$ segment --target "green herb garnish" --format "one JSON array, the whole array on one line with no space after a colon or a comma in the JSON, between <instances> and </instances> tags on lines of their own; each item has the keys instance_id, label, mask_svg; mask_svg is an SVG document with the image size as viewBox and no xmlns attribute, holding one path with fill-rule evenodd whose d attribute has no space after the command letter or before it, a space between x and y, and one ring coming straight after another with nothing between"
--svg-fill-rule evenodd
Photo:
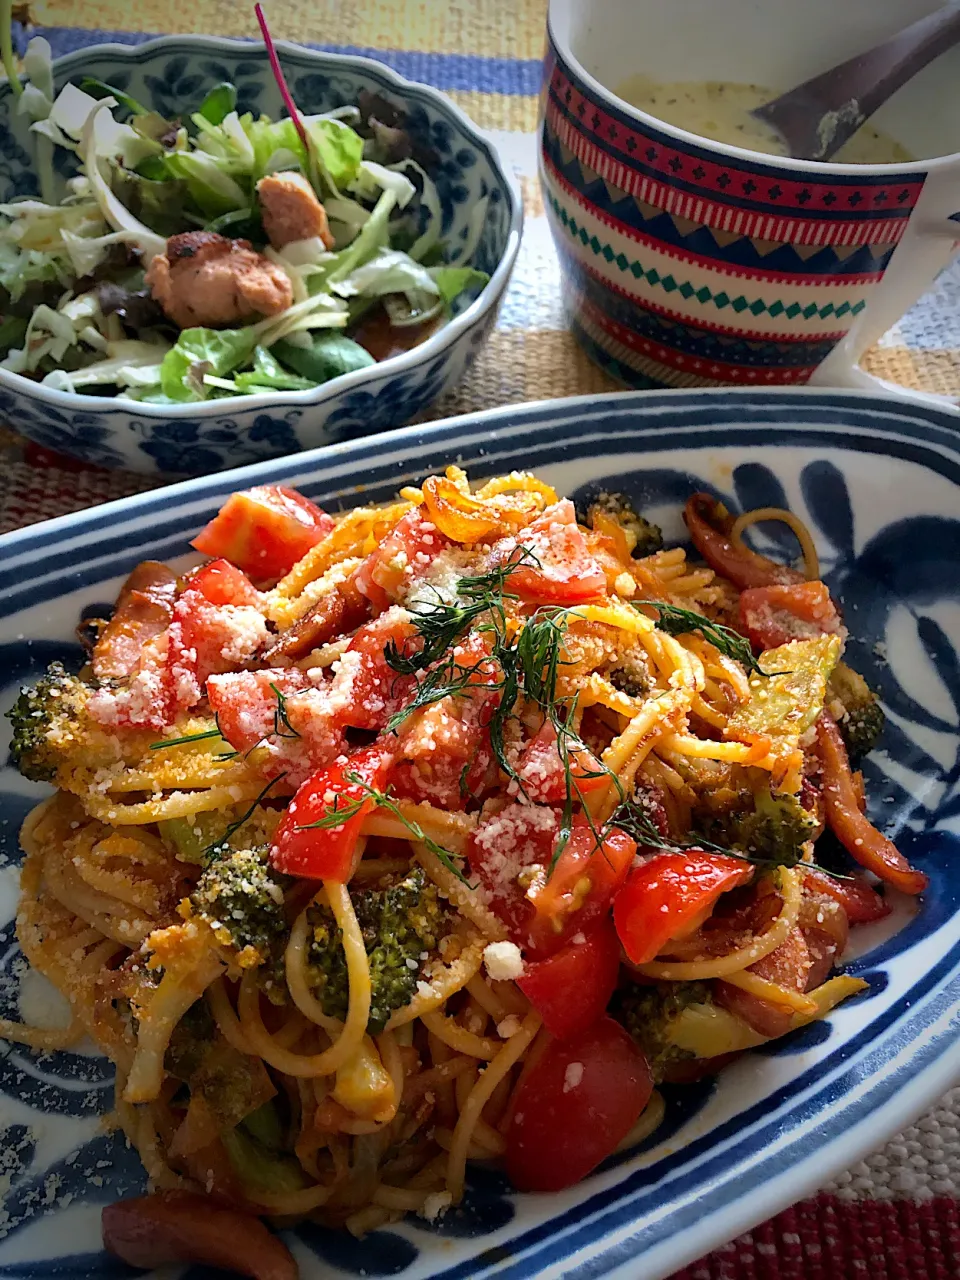
<instances>
[{"instance_id":1,"label":"green herb garnish","mask_svg":"<svg viewBox=\"0 0 960 1280\"><path fill-rule=\"evenodd\" d=\"M292 725L289 720L286 707L286 696L272 681L269 686L277 698L277 706L274 716L274 735L281 738L300 738L300 734ZM285 727L286 732L282 731Z\"/></svg>"},{"instance_id":2,"label":"green herb garnish","mask_svg":"<svg viewBox=\"0 0 960 1280\"><path fill-rule=\"evenodd\" d=\"M656 609L659 615L655 625L660 630L673 637L697 631L721 653L744 666L749 672L766 676L772 674L764 671L756 659L749 640L731 628L711 621L701 614L682 607L651 600L635 600L630 602L635 608L646 607Z\"/></svg>"},{"instance_id":3,"label":"green herb garnish","mask_svg":"<svg viewBox=\"0 0 960 1280\"><path fill-rule=\"evenodd\" d=\"M285 771L267 782L242 816L229 825L219 840L208 846L203 851L203 855L208 863L225 855L229 850L229 840L252 816L256 810L262 803L272 788L276 785L286 776Z\"/></svg>"},{"instance_id":4,"label":"green herb garnish","mask_svg":"<svg viewBox=\"0 0 960 1280\"><path fill-rule=\"evenodd\" d=\"M157 750L210 739L222 737L219 727L214 729L199 732L172 739L155 742L150 744L149 750Z\"/></svg>"},{"instance_id":5,"label":"green herb garnish","mask_svg":"<svg viewBox=\"0 0 960 1280\"><path fill-rule=\"evenodd\" d=\"M372 799L377 807L386 809L400 821L416 841L422 843L441 861L443 865L463 883L472 888L455 862L460 857L440 845L425 833L420 825L406 817L389 794L367 784L356 771L348 771L345 776L346 781L362 790L368 798ZM316 822L296 827L299 831L339 827L359 812L365 803L366 799L352 800L339 808L339 795L335 795L332 804Z\"/></svg>"}]
</instances>

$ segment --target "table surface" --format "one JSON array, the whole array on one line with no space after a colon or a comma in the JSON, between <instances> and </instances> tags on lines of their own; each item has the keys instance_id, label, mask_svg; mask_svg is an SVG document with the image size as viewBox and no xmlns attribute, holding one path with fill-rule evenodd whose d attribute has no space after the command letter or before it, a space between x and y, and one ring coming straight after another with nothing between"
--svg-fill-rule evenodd
<instances>
[{"instance_id":1,"label":"table surface","mask_svg":"<svg viewBox=\"0 0 960 1280\"><path fill-rule=\"evenodd\" d=\"M560 301L559 274L535 174L535 130L546 0L271 0L268 17L277 37L378 57L408 77L437 85L493 136L506 162L516 168L523 191L526 222L520 257L495 332L460 387L440 401L428 416L440 417L509 403L614 389L615 384L589 362L566 329ZM960 1275L960 1089L954 1090L916 1124L812 1197L681 1272L673 1280L838 1280L871 1272L871 1280L949 1280ZM131 493L163 481L84 467L23 441L11 426L0 426L0 532ZM864 366L879 376L914 388L960 395L960 269L954 269L865 357ZM188 7L160 0L37 0L32 6L34 21L58 54L104 39L131 42L182 29ZM188 17L196 33L240 37L254 35L252 4L226 0L191 0Z\"/></svg>"}]
</instances>

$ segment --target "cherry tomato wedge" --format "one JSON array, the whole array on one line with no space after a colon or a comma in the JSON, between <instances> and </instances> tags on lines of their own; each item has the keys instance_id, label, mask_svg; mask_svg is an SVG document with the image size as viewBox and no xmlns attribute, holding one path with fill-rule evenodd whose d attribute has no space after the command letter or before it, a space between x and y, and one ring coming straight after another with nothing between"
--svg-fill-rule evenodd
<instances>
[{"instance_id":1,"label":"cherry tomato wedge","mask_svg":"<svg viewBox=\"0 0 960 1280\"><path fill-rule=\"evenodd\" d=\"M881 879L907 894L918 895L928 886L928 876L914 869L891 841L874 827L860 810L857 791L844 744L836 723L827 711L823 711L817 723L818 750L822 768L822 792L828 825L854 859Z\"/></svg>"},{"instance_id":2,"label":"cherry tomato wedge","mask_svg":"<svg viewBox=\"0 0 960 1280\"><path fill-rule=\"evenodd\" d=\"M522 751L517 768L518 775L528 798L536 803L563 804L567 795L567 777L555 727L547 720L533 739L529 741ZM580 794L584 795L608 783L609 776L593 753L586 747L567 746L570 776Z\"/></svg>"},{"instance_id":3,"label":"cherry tomato wedge","mask_svg":"<svg viewBox=\"0 0 960 1280\"><path fill-rule=\"evenodd\" d=\"M814 886L816 890L839 903L851 925L871 923L890 915L891 907L872 886L860 879L848 879L840 880L811 868L804 868L804 879L806 884Z\"/></svg>"},{"instance_id":4,"label":"cherry tomato wedge","mask_svg":"<svg viewBox=\"0 0 960 1280\"><path fill-rule=\"evenodd\" d=\"M172 1263L194 1263L223 1269L258 1280L296 1280L299 1274L296 1262L283 1242L271 1233L257 1217L212 1203L210 1197L184 1191L166 1190L151 1195L118 1201L102 1209L102 1236L106 1249L133 1267L150 1270Z\"/></svg>"},{"instance_id":5,"label":"cherry tomato wedge","mask_svg":"<svg viewBox=\"0 0 960 1280\"><path fill-rule=\"evenodd\" d=\"M629 836L615 828L607 835L600 849L586 820L578 815L566 846L548 876L548 872L559 837L560 814L555 808L516 803L479 823L466 850L471 871L488 892L490 906L507 927L513 941L539 959L557 952L573 935L586 930L608 910L615 891L627 874L636 846ZM522 872L529 874L538 866L543 869L521 884Z\"/></svg>"},{"instance_id":6,"label":"cherry tomato wedge","mask_svg":"<svg viewBox=\"0 0 960 1280\"><path fill-rule=\"evenodd\" d=\"M793 584L751 588L743 591L739 599L739 628L759 650L775 648L792 640L813 638L821 635L838 633L842 625L840 616L825 585L818 580Z\"/></svg>"},{"instance_id":7,"label":"cherry tomato wedge","mask_svg":"<svg viewBox=\"0 0 960 1280\"><path fill-rule=\"evenodd\" d=\"M401 652L408 652L410 643L418 634L413 623L396 620L389 613L358 629L340 663L340 671L348 681L349 693L338 713L339 724L375 732L383 729L393 714L399 710L410 697L415 685L414 677L400 674L387 662L386 649L391 643Z\"/></svg>"},{"instance_id":8,"label":"cherry tomato wedge","mask_svg":"<svg viewBox=\"0 0 960 1280\"><path fill-rule=\"evenodd\" d=\"M266 485L231 495L216 516L193 540L192 545L203 554L226 558L258 580L282 577L334 527L334 520L311 501L293 489L284 486Z\"/></svg>"},{"instance_id":9,"label":"cherry tomato wedge","mask_svg":"<svg viewBox=\"0 0 960 1280\"><path fill-rule=\"evenodd\" d=\"M737 547L728 536L734 521L710 494L700 492L692 495L686 503L683 517L697 549L713 570L732 581L739 589L803 582L803 576L789 566L777 563L745 547Z\"/></svg>"},{"instance_id":10,"label":"cherry tomato wedge","mask_svg":"<svg viewBox=\"0 0 960 1280\"><path fill-rule=\"evenodd\" d=\"M253 605L257 603L258 594L246 574L224 558L217 558L202 566L189 577L185 586L183 596L190 592L198 593L210 604L219 606L228 605Z\"/></svg>"},{"instance_id":11,"label":"cherry tomato wedge","mask_svg":"<svg viewBox=\"0 0 960 1280\"><path fill-rule=\"evenodd\" d=\"M508 578L508 590L533 603L574 605L598 598L606 591L606 580L600 564L589 551L583 533L577 525L574 507L570 499L563 499L546 510L516 538L506 539L494 548L494 555L517 565Z\"/></svg>"},{"instance_id":12,"label":"cherry tomato wedge","mask_svg":"<svg viewBox=\"0 0 960 1280\"><path fill-rule=\"evenodd\" d=\"M452 544L425 516L421 508L415 508L404 515L379 546L366 558L357 571L355 579L357 590L371 601L376 609L382 610L399 597L402 588L425 576L433 560Z\"/></svg>"},{"instance_id":13,"label":"cherry tomato wedge","mask_svg":"<svg viewBox=\"0 0 960 1280\"><path fill-rule=\"evenodd\" d=\"M586 1030L564 1041L551 1041L520 1082L513 1098L506 1134L505 1164L508 1175L517 1190L536 1192L556 1191L579 1182L609 1156L632 1129L651 1096L653 1081L647 1061L626 1031L606 1014Z\"/></svg>"},{"instance_id":14,"label":"cherry tomato wedge","mask_svg":"<svg viewBox=\"0 0 960 1280\"><path fill-rule=\"evenodd\" d=\"M534 914L527 926L527 942L534 954L547 955L554 951L574 934L583 931L607 911L615 894L626 878L636 851L636 844L630 836L616 828L610 829L599 848L593 832L585 819L577 817L570 838L548 878L535 880L526 894L534 909Z\"/></svg>"},{"instance_id":15,"label":"cherry tomato wedge","mask_svg":"<svg viewBox=\"0 0 960 1280\"><path fill-rule=\"evenodd\" d=\"M245 752L273 734L290 734L290 729L282 723L280 694L284 698L308 686L309 682L304 672L294 667L212 675L207 682L207 696L222 736L238 751Z\"/></svg>"},{"instance_id":16,"label":"cherry tomato wedge","mask_svg":"<svg viewBox=\"0 0 960 1280\"><path fill-rule=\"evenodd\" d=\"M280 872L304 878L348 883L356 869L358 836L364 818L376 805L363 786L349 779L347 775L355 773L367 786L380 789L393 763L393 751L375 744L354 753L343 763L335 762L316 771L298 789L275 833L270 854L271 865ZM312 826L317 823L326 823L337 809L349 815L335 826Z\"/></svg>"},{"instance_id":17,"label":"cherry tomato wedge","mask_svg":"<svg viewBox=\"0 0 960 1280\"><path fill-rule=\"evenodd\" d=\"M611 920L607 917L579 941L573 940L546 960L528 961L518 985L540 1015L547 1030L556 1038L562 1040L586 1030L604 1014L617 982L620 966L620 944Z\"/></svg>"},{"instance_id":18,"label":"cherry tomato wedge","mask_svg":"<svg viewBox=\"0 0 960 1280\"><path fill-rule=\"evenodd\" d=\"M654 959L671 939L691 932L698 926L722 893L749 881L754 870L746 863L721 855L691 850L683 853L666 852L657 854L631 872L614 900L614 920L623 947L632 964L644 964Z\"/></svg>"}]
</instances>

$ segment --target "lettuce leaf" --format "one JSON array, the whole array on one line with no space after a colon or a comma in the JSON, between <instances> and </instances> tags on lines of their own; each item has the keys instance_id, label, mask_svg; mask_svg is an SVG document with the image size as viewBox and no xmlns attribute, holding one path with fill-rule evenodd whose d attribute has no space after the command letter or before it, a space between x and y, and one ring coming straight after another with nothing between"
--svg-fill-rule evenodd
<instances>
[{"instance_id":1,"label":"lettuce leaf","mask_svg":"<svg viewBox=\"0 0 960 1280\"><path fill-rule=\"evenodd\" d=\"M209 392L202 381L205 374L223 377L249 360L256 345L256 337L249 329L231 330L216 330L199 327L183 331L174 347L164 357L161 367L161 387L164 394L174 401L187 402L207 399Z\"/></svg>"},{"instance_id":2,"label":"lettuce leaf","mask_svg":"<svg viewBox=\"0 0 960 1280\"><path fill-rule=\"evenodd\" d=\"M293 391L311 389L319 384L313 379L290 373L282 366L268 349L258 345L254 352L253 371L236 374L234 381L240 390L254 393L261 390L286 390Z\"/></svg>"},{"instance_id":3,"label":"lettuce leaf","mask_svg":"<svg viewBox=\"0 0 960 1280\"><path fill-rule=\"evenodd\" d=\"M449 305L461 292L474 286L484 287L490 280L489 274L470 267L440 266L429 269L429 274L445 304Z\"/></svg>"},{"instance_id":4,"label":"lettuce leaf","mask_svg":"<svg viewBox=\"0 0 960 1280\"><path fill-rule=\"evenodd\" d=\"M322 169L336 189L343 188L355 180L360 170L363 154L363 140L355 130L341 121L330 118L316 118L307 122L306 127Z\"/></svg>"},{"instance_id":5,"label":"lettuce leaf","mask_svg":"<svg viewBox=\"0 0 960 1280\"><path fill-rule=\"evenodd\" d=\"M166 156L167 170L174 176L183 180L197 206L207 218L215 218L231 212L249 207L249 198L240 185L210 156L201 151L177 151Z\"/></svg>"}]
</instances>

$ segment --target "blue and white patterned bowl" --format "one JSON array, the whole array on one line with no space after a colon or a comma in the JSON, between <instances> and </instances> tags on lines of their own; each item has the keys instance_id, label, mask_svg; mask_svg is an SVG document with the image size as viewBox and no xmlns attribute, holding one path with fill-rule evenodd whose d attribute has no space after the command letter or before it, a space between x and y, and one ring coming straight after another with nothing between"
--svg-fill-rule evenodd
<instances>
[{"instance_id":1,"label":"blue and white patterned bowl","mask_svg":"<svg viewBox=\"0 0 960 1280\"><path fill-rule=\"evenodd\" d=\"M364 57L320 52L281 42L280 55L294 99L305 112L316 112L355 102L361 89L379 92L406 112L410 132L440 157L433 175L440 199L448 261L455 262L468 232L469 215L479 199L488 197L488 215L471 264L491 275L490 281L474 301L454 303L454 319L415 349L307 392L265 394L184 406L150 406L52 390L0 369L0 417L29 439L92 464L144 472L209 473L402 426L460 380L490 331L517 254L522 226L522 200L514 176L505 170L492 143L450 100L433 88L408 81L380 63ZM88 74L124 89L166 115L177 115L201 99L208 86L227 79L238 86L240 111L261 111L277 119L283 107L262 45L202 36L174 36L134 46L94 45L55 61L55 87ZM17 114L8 82L0 82L0 201L36 193L27 118Z\"/></svg>"},{"instance_id":2,"label":"blue and white patterned bowl","mask_svg":"<svg viewBox=\"0 0 960 1280\"><path fill-rule=\"evenodd\" d=\"M810 523L828 582L851 630L851 661L879 691L889 713L885 737L865 768L872 816L931 879L921 907L900 898L890 919L857 931L852 971L867 978L870 990L816 1024L730 1066L717 1081L667 1089L666 1124L638 1151L617 1158L579 1186L553 1196L517 1196L498 1173L473 1172L464 1204L433 1225L415 1219L357 1240L307 1223L288 1235L305 1278L403 1275L405 1280L620 1276L624 1280L657 1280L816 1188L911 1120L953 1082L960 1071L960 490L960 415L873 397L788 390L630 393L514 407L433 424L168 488L28 528L0 540L0 710L10 706L19 682L77 651L72 632L79 613L111 598L138 559L184 557L190 537L233 489L270 481L294 484L331 509L353 506L358 485L376 501L457 458L476 479L529 466L575 499L597 485L624 491L675 540L684 538L679 508L694 489L713 491L732 509L788 505ZM54 1275L74 1280L130 1274L100 1254L99 1209L143 1187L138 1159L116 1136L104 1136L95 1117L111 1106L110 1070L101 1059L70 1053L39 1057L14 1045L0 1061L0 1171L12 1184L0 1217L0 1278L34 1280ZM16 1015L15 880L0 870L0 1016ZM18 862L17 826L42 791L8 768L0 774L0 854ZM211 1272L190 1268L188 1280L212 1280Z\"/></svg>"}]
</instances>

